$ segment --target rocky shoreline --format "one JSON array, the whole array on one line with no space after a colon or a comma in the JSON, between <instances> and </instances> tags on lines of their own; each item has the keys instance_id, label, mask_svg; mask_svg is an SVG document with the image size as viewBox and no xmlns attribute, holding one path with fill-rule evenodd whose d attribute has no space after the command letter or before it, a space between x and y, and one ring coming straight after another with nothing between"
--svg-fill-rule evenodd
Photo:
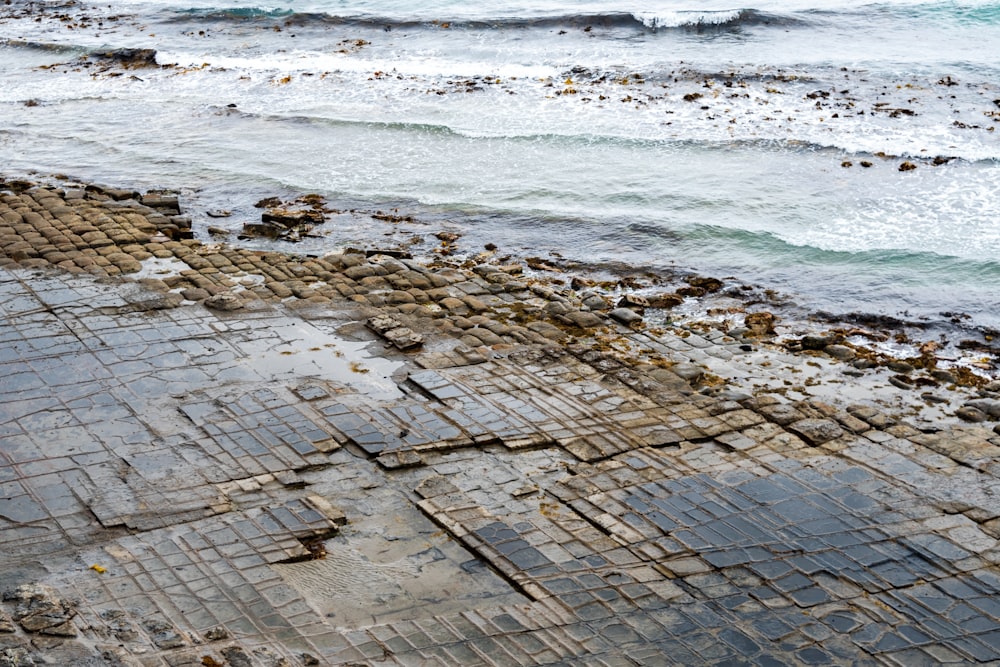
<instances>
[{"instance_id":1,"label":"rocky shoreline","mask_svg":"<svg viewBox=\"0 0 1000 667\"><path fill-rule=\"evenodd\" d=\"M680 274L661 280L625 273L613 280L588 279L586 267L563 263L556 258L515 258L499 255L492 244L479 253L457 250L458 233L437 232L440 244L426 260L414 260L405 247L351 249L319 257L275 250L246 249L225 242L231 232L210 227L211 240L196 240L190 215L182 214L177 194L135 191L81 184L64 188L17 179L4 182L11 194L4 196L0 245L3 265L36 268L53 266L72 273L87 273L99 278L128 278L160 294L157 308L199 303L221 310L253 309L256 304L290 301L319 306L343 300L403 319L410 330L448 334L471 348L571 342L607 349L629 364L670 367L670 363L648 352L631 353L613 343L617 324L652 334L698 332L711 340L793 353L841 364L826 364L846 382L880 372L913 411L948 403L954 416L975 423L1000 419L1000 384L997 380L998 350L991 345L994 332L979 332L959 342L916 338L912 323L876 316L806 321L803 316L782 314L781 299L768 290L693 274ZM300 233L323 221L325 204L318 195L306 195L287 203L275 197L253 205L262 210L262 223L278 228L281 237ZM243 225L258 237L257 222ZM373 220L384 220L388 214L372 213ZM966 402L956 406L955 390ZM664 281L676 287L666 292Z\"/></svg>"},{"instance_id":2,"label":"rocky shoreline","mask_svg":"<svg viewBox=\"0 0 1000 667\"><path fill-rule=\"evenodd\" d=\"M454 253L455 237L442 233L436 255L419 262L399 248L348 251L313 257L198 240L175 194L6 180L0 193L0 273L10 327L4 343L4 454L8 461L0 665L59 664L187 665L398 664L536 664L581 660L599 664L657 664L658 656L696 660L872 660L910 664L999 658L1000 614L986 602L999 592L1000 382L944 359L939 347L924 341L917 356L898 358L878 346L894 335L874 327L790 322L752 302L760 295L713 278L687 275L672 293L626 278L608 286L543 260ZM922 615L899 601L933 583L938 604ZM264 212L268 224L299 224L290 202L277 201Z\"/></svg>"}]
</instances>

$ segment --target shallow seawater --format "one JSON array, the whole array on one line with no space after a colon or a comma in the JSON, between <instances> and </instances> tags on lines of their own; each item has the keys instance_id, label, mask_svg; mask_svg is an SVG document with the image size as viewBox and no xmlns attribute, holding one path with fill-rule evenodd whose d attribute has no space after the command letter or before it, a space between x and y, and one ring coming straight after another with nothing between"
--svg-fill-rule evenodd
<instances>
[{"instance_id":1,"label":"shallow seawater","mask_svg":"<svg viewBox=\"0 0 1000 667\"><path fill-rule=\"evenodd\" d=\"M385 359L367 349L373 344L369 341L353 341L337 336L331 331L324 331L308 323L291 321L283 326L271 324L265 334L256 334L241 341L238 347L247 355L246 362L259 374L273 381L296 380L306 377L315 377L342 387L345 391L360 394L373 401L387 401L399 398L402 394L392 376L402 366L402 362Z\"/></svg>"},{"instance_id":2,"label":"shallow seawater","mask_svg":"<svg viewBox=\"0 0 1000 667\"><path fill-rule=\"evenodd\" d=\"M481 3L314 2L277 6L198 1L182 3L13 3L0 9L0 147L7 176L54 173L138 188L178 187L200 234L210 225L236 230L260 214L251 205L258 197L316 192L344 211L301 244L276 248L312 253L390 243L428 250L440 228L460 233L459 252L473 254L492 242L502 254L560 257L596 268L630 266L651 274L694 271L772 287L808 311L864 312L945 324L958 312L970 326L1000 327L1000 129L1000 3L987 0L956 2L762 2L741 11L719 4L517 2L501 9ZM120 48L154 48L156 67L132 68L98 54ZM365 213L396 208L414 222L391 226ZM233 210L230 219L207 218L213 209Z\"/></svg>"}]
</instances>

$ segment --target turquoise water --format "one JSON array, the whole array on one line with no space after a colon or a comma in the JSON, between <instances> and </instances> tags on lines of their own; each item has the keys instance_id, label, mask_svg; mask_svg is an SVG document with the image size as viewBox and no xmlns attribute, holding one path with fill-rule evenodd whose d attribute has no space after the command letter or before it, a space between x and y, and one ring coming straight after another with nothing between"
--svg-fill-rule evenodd
<instances>
[{"instance_id":1,"label":"turquoise water","mask_svg":"<svg viewBox=\"0 0 1000 667\"><path fill-rule=\"evenodd\" d=\"M806 310L861 311L935 321L957 310L982 325L1000 327L1000 63L1000 2L763 2L744 8L712 3L541 2L420 4L370 1L261 4L217 2L114 2L109 5L14 3L0 7L0 150L6 175L56 172L135 187L181 187L199 225L210 208L233 208L237 215L220 223L239 227L255 194L313 191L356 205L402 206L428 224L459 230L469 253L488 241L515 255L555 254L596 265L632 265L656 272L688 269L767 285L789 295ZM126 70L84 63L88 53L126 47L155 48L160 69ZM373 223L339 230L299 247L318 252L383 236L387 230ZM905 160L918 168L899 172Z\"/></svg>"}]
</instances>

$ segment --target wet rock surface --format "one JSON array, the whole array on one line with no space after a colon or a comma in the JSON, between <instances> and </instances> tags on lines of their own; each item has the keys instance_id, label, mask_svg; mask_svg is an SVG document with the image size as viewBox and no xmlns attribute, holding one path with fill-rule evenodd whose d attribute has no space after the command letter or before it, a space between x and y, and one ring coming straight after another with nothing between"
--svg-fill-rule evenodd
<instances>
[{"instance_id":1,"label":"wet rock surface","mask_svg":"<svg viewBox=\"0 0 1000 667\"><path fill-rule=\"evenodd\" d=\"M748 317L745 332L657 324L654 301L568 290L558 270L545 280L504 263L424 263L375 251L307 257L183 239L183 221L169 196L93 189L85 197L27 183L0 194L0 306L7 323L0 340L0 486L0 664L246 665L351 664L926 664L1000 661L1000 502L997 388L982 381L933 388L934 402L920 398L925 383L942 381L927 356L891 367L838 333L798 332L794 344L773 343L775 316ZM697 278L682 289L714 294L723 282Z\"/></svg>"}]
</instances>

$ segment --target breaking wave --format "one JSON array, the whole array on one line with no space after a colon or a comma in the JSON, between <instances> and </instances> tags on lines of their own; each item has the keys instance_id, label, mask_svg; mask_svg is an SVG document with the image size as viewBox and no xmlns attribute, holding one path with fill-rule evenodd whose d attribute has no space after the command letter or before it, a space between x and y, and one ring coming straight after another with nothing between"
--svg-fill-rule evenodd
<instances>
[{"instance_id":1,"label":"breaking wave","mask_svg":"<svg viewBox=\"0 0 1000 667\"><path fill-rule=\"evenodd\" d=\"M566 14L532 17L459 18L454 20L355 15L341 15L318 12L296 12L288 10L253 7L235 8L196 8L181 10L172 15L171 21L182 22L192 19L236 22L255 21L274 21L289 25L305 25L312 24L378 28L383 30L428 28L477 29L613 28L640 30L644 31L730 29L753 25L780 25L785 26L803 23L802 19L751 9L740 9L717 11L705 11L623 12Z\"/></svg>"}]
</instances>

